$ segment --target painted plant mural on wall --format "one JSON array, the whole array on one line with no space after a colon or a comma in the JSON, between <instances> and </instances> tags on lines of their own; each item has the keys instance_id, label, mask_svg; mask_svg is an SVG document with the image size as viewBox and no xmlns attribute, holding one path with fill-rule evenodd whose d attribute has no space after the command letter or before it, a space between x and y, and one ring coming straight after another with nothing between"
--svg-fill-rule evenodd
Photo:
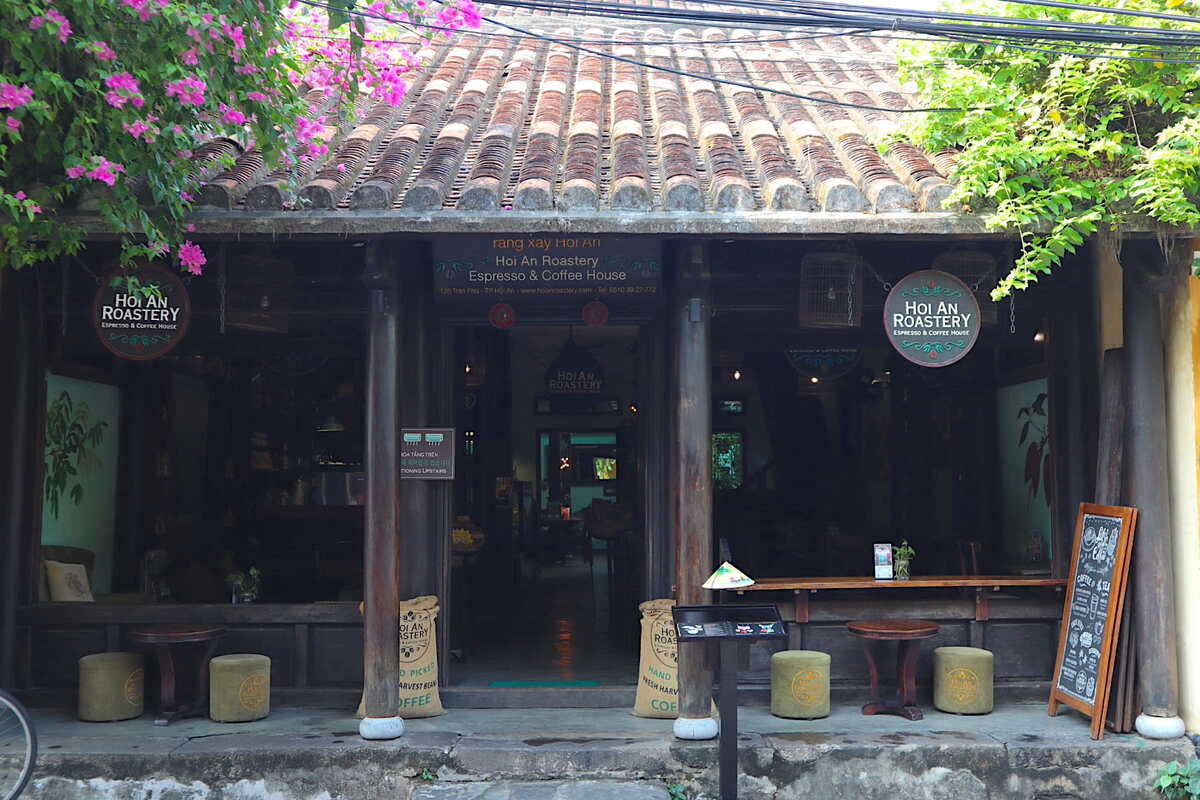
<instances>
[{"instance_id":1,"label":"painted plant mural on wall","mask_svg":"<svg viewBox=\"0 0 1200 800\"><path fill-rule=\"evenodd\" d=\"M1025 452L1024 473L1024 480L1028 489L1030 502L1036 497L1040 484L1043 489L1043 497L1048 508L1051 503L1052 481L1052 456L1048 442L1048 418L1045 408L1047 394L1042 392L1028 405L1019 409L1017 413L1017 421L1024 419L1017 447L1028 445Z\"/></svg>"},{"instance_id":2,"label":"painted plant mural on wall","mask_svg":"<svg viewBox=\"0 0 1200 800\"><path fill-rule=\"evenodd\" d=\"M103 420L93 421L86 403L75 403L65 389L49 406L47 415L44 458L45 464L44 494L54 518L58 517L61 496L65 490L77 506L83 498L83 485L80 480L81 472L102 467L101 459L94 452L102 442L108 423Z\"/></svg>"}]
</instances>

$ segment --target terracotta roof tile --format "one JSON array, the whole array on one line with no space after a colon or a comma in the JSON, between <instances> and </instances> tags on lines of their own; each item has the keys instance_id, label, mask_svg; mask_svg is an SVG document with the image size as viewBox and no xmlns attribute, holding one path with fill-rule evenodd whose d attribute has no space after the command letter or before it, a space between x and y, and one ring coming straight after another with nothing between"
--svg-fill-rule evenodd
<instances>
[{"instance_id":1,"label":"terracotta roof tile","mask_svg":"<svg viewBox=\"0 0 1200 800\"><path fill-rule=\"evenodd\" d=\"M322 135L330 146L328 155L267 174L259 153L228 139L213 140L195 153L201 204L224 210L399 209L438 213L498 211L508 206L527 211L688 211L891 212L939 210L952 188L947 179L956 164L954 152L925 153L904 138L901 111L914 105L912 89L899 85L888 39L840 32L814 37L757 28L740 30L662 23L596 21L583 28L579 17L554 13L526 13L518 22L533 35L472 33L418 53L422 65L400 107L370 102L338 114L334 98L310 97L315 114L330 112ZM686 8L697 4L673 0L654 0L659 7ZM713 77L759 86L724 85Z\"/></svg>"}]
</instances>

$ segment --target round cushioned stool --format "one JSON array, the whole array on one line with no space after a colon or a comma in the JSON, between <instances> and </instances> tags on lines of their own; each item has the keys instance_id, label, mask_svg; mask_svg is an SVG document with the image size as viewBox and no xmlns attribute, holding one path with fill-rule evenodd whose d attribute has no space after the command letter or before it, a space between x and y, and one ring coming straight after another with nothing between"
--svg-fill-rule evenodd
<instances>
[{"instance_id":1,"label":"round cushioned stool","mask_svg":"<svg viewBox=\"0 0 1200 800\"><path fill-rule=\"evenodd\" d=\"M257 720L268 716L270 708L270 657L258 654L231 654L213 658L210 663L209 717L215 722L241 722Z\"/></svg>"},{"instance_id":2,"label":"round cushioned stool","mask_svg":"<svg viewBox=\"0 0 1200 800\"><path fill-rule=\"evenodd\" d=\"M941 711L960 714L984 714L992 711L994 704L993 691L994 659L992 651L970 647L938 647L933 652L934 686L934 706Z\"/></svg>"},{"instance_id":3,"label":"round cushioned stool","mask_svg":"<svg viewBox=\"0 0 1200 800\"><path fill-rule=\"evenodd\" d=\"M771 714L781 717L800 719L813 719L828 716L830 709L830 655L822 652L803 650L787 650L774 653L771 658Z\"/></svg>"},{"instance_id":4,"label":"round cushioned stool","mask_svg":"<svg viewBox=\"0 0 1200 800\"><path fill-rule=\"evenodd\" d=\"M84 656L79 659L79 691L78 718L83 721L104 722L130 719L142 716L144 704L144 662L141 653L107 652Z\"/></svg>"}]
</instances>

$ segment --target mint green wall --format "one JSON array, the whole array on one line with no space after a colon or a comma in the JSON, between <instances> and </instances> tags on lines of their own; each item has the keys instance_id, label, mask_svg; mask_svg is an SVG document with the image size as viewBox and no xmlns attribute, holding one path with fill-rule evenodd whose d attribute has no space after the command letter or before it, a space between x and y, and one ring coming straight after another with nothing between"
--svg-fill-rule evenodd
<instances>
[{"instance_id":1,"label":"mint green wall","mask_svg":"<svg viewBox=\"0 0 1200 800\"><path fill-rule=\"evenodd\" d=\"M47 373L47 403L53 402L65 389L75 405L86 403L91 421L105 420L108 424L101 443L94 452L100 466L83 471L78 480L84 488L81 501L77 506L69 495L70 483L60 498L58 518L54 517L48 504L43 506L41 540L43 544L74 546L93 551L96 555L93 593L111 593L115 531L115 509L119 451L119 418L120 392L115 386L75 379Z\"/></svg>"},{"instance_id":2,"label":"mint green wall","mask_svg":"<svg viewBox=\"0 0 1200 800\"><path fill-rule=\"evenodd\" d=\"M1048 425L1048 416L1036 416L1024 443L1019 445L1022 428L1028 416L1018 417L1019 410L1033 403L1038 395L1047 391L1047 381L1043 378L1019 384L1000 387L997 391L997 446L1003 556L1012 565L1026 562L1026 549L1031 536L1036 535L1043 539L1043 562L1048 568L1051 545L1051 515L1044 488L1044 474L1039 474L1037 492L1031 496L1025 477L1027 451L1031 441L1041 441L1042 433L1036 428ZM1047 401L1044 406L1048 411L1049 405Z\"/></svg>"}]
</instances>

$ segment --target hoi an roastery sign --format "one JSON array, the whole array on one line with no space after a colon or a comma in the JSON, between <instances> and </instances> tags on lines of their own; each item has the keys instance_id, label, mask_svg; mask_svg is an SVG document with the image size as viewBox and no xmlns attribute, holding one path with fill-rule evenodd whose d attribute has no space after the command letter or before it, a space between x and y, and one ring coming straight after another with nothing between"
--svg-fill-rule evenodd
<instances>
[{"instance_id":1,"label":"hoi an roastery sign","mask_svg":"<svg viewBox=\"0 0 1200 800\"><path fill-rule=\"evenodd\" d=\"M186 334L191 314L190 299L186 288L177 274L159 266L144 265L115 271L105 279L96 293L93 304L93 323L101 344L116 356L133 360L150 360L163 356L174 348Z\"/></svg>"},{"instance_id":2,"label":"hoi an roastery sign","mask_svg":"<svg viewBox=\"0 0 1200 800\"><path fill-rule=\"evenodd\" d=\"M978 302L970 288L955 276L937 270L924 270L907 275L892 288L884 304L884 327L889 342L908 361L926 367L945 367L960 360L975 346L980 330L980 311Z\"/></svg>"},{"instance_id":3,"label":"hoi an roastery sign","mask_svg":"<svg viewBox=\"0 0 1200 800\"><path fill-rule=\"evenodd\" d=\"M658 243L632 239L545 235L500 237L478 236L447 238L434 243L434 292L436 300L445 307L467 310L492 308L497 303L509 304L522 319L526 312L549 308L574 309L577 314L598 299L615 311L637 311L652 308L661 297L661 250ZM592 304L584 321L596 325L597 308Z\"/></svg>"}]
</instances>

